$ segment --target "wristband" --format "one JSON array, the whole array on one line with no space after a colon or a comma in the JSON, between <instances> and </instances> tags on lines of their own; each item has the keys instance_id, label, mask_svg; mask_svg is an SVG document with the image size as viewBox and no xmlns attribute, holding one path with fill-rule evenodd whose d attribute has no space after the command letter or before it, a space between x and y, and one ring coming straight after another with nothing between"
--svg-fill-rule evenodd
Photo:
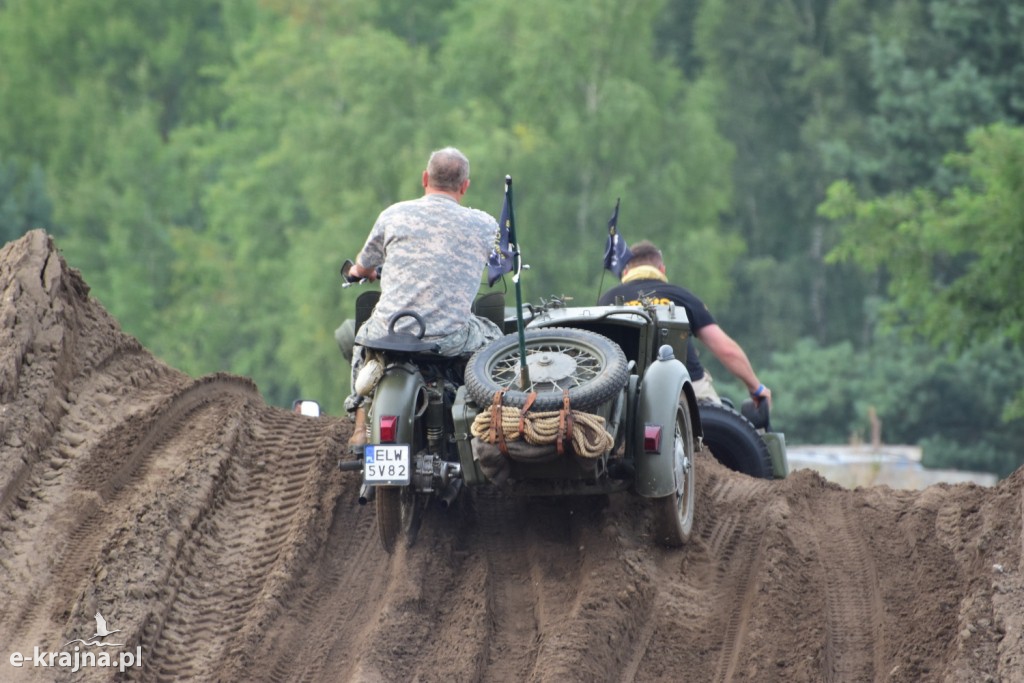
<instances>
[{"instance_id":1,"label":"wristband","mask_svg":"<svg viewBox=\"0 0 1024 683\"><path fill-rule=\"evenodd\" d=\"M760 383L756 390L749 393L753 397L758 397L762 396L765 390L765 386Z\"/></svg>"}]
</instances>

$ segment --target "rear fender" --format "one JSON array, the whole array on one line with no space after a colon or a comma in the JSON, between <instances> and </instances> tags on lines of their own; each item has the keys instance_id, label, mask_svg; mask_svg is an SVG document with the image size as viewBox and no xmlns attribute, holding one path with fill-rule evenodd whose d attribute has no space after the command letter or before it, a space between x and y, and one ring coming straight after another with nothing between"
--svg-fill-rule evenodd
<instances>
[{"instance_id":1,"label":"rear fender","mask_svg":"<svg viewBox=\"0 0 1024 683\"><path fill-rule=\"evenodd\" d=\"M681 400L685 400L690 414L690 418L694 441L694 452L700 450L700 444L703 437L703 430L697 398L691 382L688 375L685 383Z\"/></svg>"},{"instance_id":2,"label":"rear fender","mask_svg":"<svg viewBox=\"0 0 1024 683\"><path fill-rule=\"evenodd\" d=\"M416 421L425 411L428 401L425 384L417 368L409 363L390 365L375 389L371 405L371 443L381 443L380 418L387 415L399 416L396 443L403 443L411 445L413 454L417 452L421 446L419 436L416 431Z\"/></svg>"},{"instance_id":3,"label":"rear fender","mask_svg":"<svg viewBox=\"0 0 1024 683\"><path fill-rule=\"evenodd\" d=\"M677 477L674 446L674 435L677 407L684 396L685 386L689 384L689 375L684 365L672 355L663 352L648 368L641 381L633 450L635 454L636 478L634 485L636 492L643 497L659 498L674 494L677 488ZM644 434L646 426L661 426L661 436L658 452L645 453Z\"/></svg>"},{"instance_id":4,"label":"rear fender","mask_svg":"<svg viewBox=\"0 0 1024 683\"><path fill-rule=\"evenodd\" d=\"M780 432L766 432L760 435L767 447L771 456L773 473L774 478L779 479L783 479L787 477L789 473L789 467L784 434Z\"/></svg>"}]
</instances>

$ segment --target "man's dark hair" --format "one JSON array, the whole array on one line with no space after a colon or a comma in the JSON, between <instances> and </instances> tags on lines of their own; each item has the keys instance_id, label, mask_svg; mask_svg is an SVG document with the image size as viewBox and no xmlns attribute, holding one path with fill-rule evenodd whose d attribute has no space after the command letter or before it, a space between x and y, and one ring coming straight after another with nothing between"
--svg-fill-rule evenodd
<instances>
[{"instance_id":1,"label":"man's dark hair","mask_svg":"<svg viewBox=\"0 0 1024 683\"><path fill-rule=\"evenodd\" d=\"M452 192L457 192L461 187L464 181L469 178L470 166L467 157L454 147L446 147L432 153L428 162L427 169L430 185L435 188Z\"/></svg>"},{"instance_id":2,"label":"man's dark hair","mask_svg":"<svg viewBox=\"0 0 1024 683\"><path fill-rule=\"evenodd\" d=\"M646 265L656 267L660 267L664 265L662 254L660 250L651 242L647 240L643 240L629 246L632 255L626 265L629 268Z\"/></svg>"}]
</instances>

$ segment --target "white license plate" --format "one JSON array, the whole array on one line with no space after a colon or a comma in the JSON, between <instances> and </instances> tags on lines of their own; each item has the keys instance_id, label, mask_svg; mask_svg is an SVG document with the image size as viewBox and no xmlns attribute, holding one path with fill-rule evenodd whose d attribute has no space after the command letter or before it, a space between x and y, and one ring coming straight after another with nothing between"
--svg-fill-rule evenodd
<instances>
[{"instance_id":1,"label":"white license plate","mask_svg":"<svg viewBox=\"0 0 1024 683\"><path fill-rule=\"evenodd\" d=\"M410 481L410 451L408 445L400 444L367 444L364 449L364 465L363 469L364 481L369 484L380 485L408 485Z\"/></svg>"}]
</instances>

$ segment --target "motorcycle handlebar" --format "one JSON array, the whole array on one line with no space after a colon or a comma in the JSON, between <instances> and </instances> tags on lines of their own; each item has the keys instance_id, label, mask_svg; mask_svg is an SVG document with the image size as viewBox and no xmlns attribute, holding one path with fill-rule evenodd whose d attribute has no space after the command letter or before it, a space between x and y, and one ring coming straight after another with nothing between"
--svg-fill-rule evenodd
<instances>
[{"instance_id":1,"label":"motorcycle handlebar","mask_svg":"<svg viewBox=\"0 0 1024 683\"><path fill-rule=\"evenodd\" d=\"M359 284L367 281L367 278L363 278L351 275L349 270L354 266L354 262L350 259L346 259L343 263L340 269L340 274L343 280L343 287L347 287L353 284ZM376 274L378 280L380 278L382 271L382 267L376 267Z\"/></svg>"}]
</instances>

